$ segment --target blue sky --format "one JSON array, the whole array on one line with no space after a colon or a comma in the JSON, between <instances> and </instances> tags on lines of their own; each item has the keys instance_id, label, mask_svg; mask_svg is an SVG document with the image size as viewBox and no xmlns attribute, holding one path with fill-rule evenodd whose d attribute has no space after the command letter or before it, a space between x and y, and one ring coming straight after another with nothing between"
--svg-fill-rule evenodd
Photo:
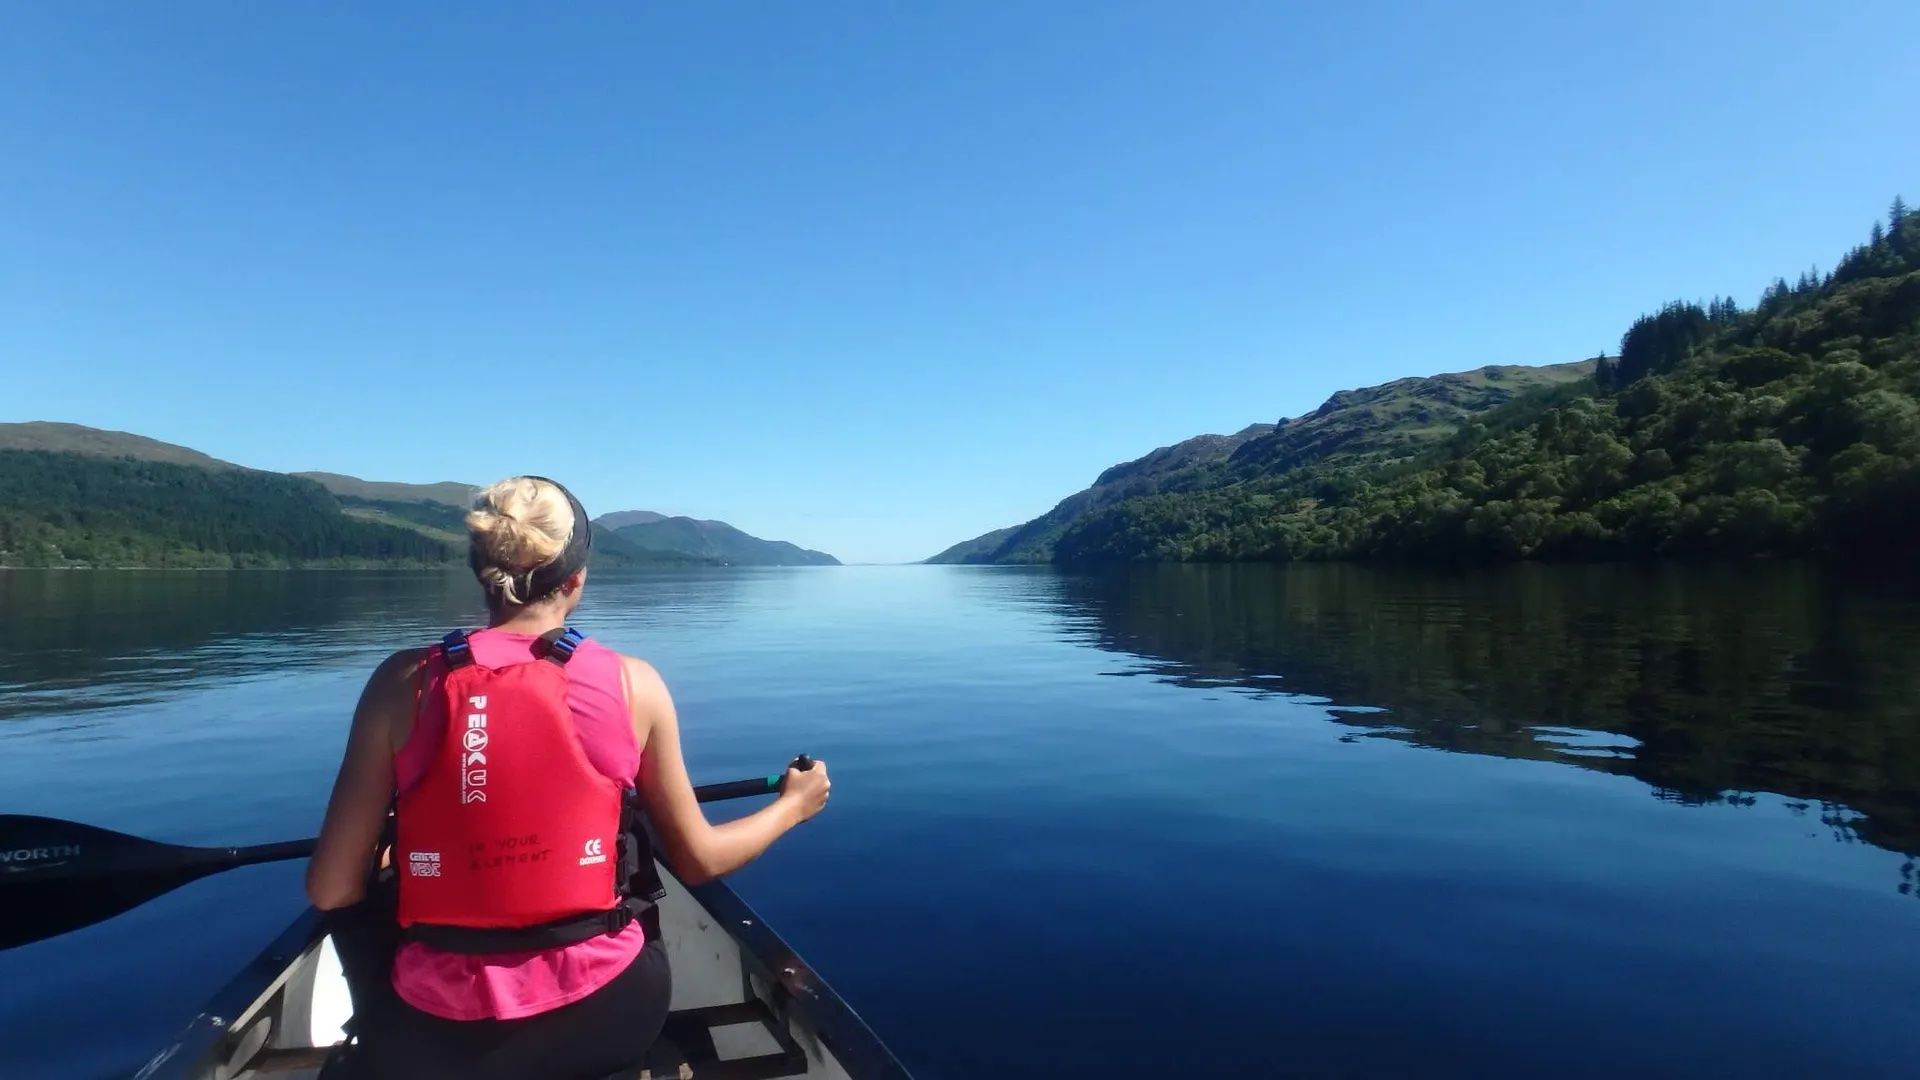
<instances>
[{"instance_id":1,"label":"blue sky","mask_svg":"<svg viewBox=\"0 0 1920 1080\"><path fill-rule=\"evenodd\" d=\"M0 55L0 420L55 419L136 431L255 466L424 482L542 471L570 480L593 511L641 507L714 518L857 560L908 560L1043 511L1109 465L1185 437L1309 411L1334 390L1492 363L1558 363L1613 348L1630 319L1672 297L1730 292L1749 304L1771 277L1833 262L1901 192L1920 203L1920 45L1910 4L1197 4L480 5L26 4L9 7Z\"/></svg>"}]
</instances>

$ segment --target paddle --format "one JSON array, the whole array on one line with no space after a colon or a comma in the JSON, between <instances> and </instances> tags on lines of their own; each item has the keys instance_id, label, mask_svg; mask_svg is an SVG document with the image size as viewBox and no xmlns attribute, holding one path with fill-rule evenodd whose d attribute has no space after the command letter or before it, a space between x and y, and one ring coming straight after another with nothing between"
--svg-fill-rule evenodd
<instances>
[{"instance_id":1,"label":"paddle","mask_svg":"<svg viewBox=\"0 0 1920 1080\"><path fill-rule=\"evenodd\" d=\"M98 923L200 878L236 867L308 857L317 841L306 839L244 847L193 847L163 843L75 822L29 815L0 815L0 951L27 944ZM703 803L776 793L783 779L783 774L695 787L696 799ZM802 754L789 767L805 770L812 768L812 759Z\"/></svg>"}]
</instances>

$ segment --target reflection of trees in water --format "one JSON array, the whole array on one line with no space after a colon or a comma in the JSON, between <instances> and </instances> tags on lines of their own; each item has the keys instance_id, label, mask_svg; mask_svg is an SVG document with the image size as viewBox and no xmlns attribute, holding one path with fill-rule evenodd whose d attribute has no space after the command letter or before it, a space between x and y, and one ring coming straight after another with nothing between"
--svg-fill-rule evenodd
<instances>
[{"instance_id":1,"label":"reflection of trees in water","mask_svg":"<svg viewBox=\"0 0 1920 1080\"><path fill-rule=\"evenodd\" d=\"M0 719L144 703L183 683L319 665L390 639L397 643L413 628L473 619L479 607L469 577L442 572L264 571L8 571L0 574L0 665Z\"/></svg>"},{"instance_id":2,"label":"reflection of trees in water","mask_svg":"<svg viewBox=\"0 0 1920 1080\"><path fill-rule=\"evenodd\" d=\"M1722 567L1530 566L1454 574L1347 565L1171 566L1062 578L1062 597L1101 647L1142 657L1145 673L1177 684L1323 696L1337 720L1373 735L1449 750L1551 760L1637 777L1670 801L1752 803L1754 791L1813 801L1836 839L1920 852L1920 595L1908 584L1846 582L1805 566L1756 563Z\"/></svg>"},{"instance_id":3,"label":"reflection of trees in water","mask_svg":"<svg viewBox=\"0 0 1920 1080\"><path fill-rule=\"evenodd\" d=\"M406 645L431 643L452 626L476 624L484 617L480 592L466 571L0 571L0 575L0 721L147 703L189 684L332 664L353 656L365 658ZM580 615L582 628L613 631L650 618L728 618L750 573L699 568L677 568L667 571L598 571Z\"/></svg>"}]
</instances>

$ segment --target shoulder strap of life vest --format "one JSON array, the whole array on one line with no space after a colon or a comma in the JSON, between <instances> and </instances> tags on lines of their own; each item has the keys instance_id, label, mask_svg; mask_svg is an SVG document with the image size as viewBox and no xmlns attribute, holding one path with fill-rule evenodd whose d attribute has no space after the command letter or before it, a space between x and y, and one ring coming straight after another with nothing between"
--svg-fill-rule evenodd
<instances>
[{"instance_id":1,"label":"shoulder strap of life vest","mask_svg":"<svg viewBox=\"0 0 1920 1080\"><path fill-rule=\"evenodd\" d=\"M571 627L551 629L537 639L536 655L563 668L570 661L580 644L585 640L585 636L579 631Z\"/></svg>"},{"instance_id":2,"label":"shoulder strap of life vest","mask_svg":"<svg viewBox=\"0 0 1920 1080\"><path fill-rule=\"evenodd\" d=\"M474 662L467 631L456 629L444 636L441 643L443 655L448 668L452 669L466 666Z\"/></svg>"},{"instance_id":3,"label":"shoulder strap of life vest","mask_svg":"<svg viewBox=\"0 0 1920 1080\"><path fill-rule=\"evenodd\" d=\"M538 637L534 650L535 655L564 668L585 640L585 634L572 627L551 629ZM458 628L445 635L441 642L442 650L449 670L474 663L468 632Z\"/></svg>"}]
</instances>

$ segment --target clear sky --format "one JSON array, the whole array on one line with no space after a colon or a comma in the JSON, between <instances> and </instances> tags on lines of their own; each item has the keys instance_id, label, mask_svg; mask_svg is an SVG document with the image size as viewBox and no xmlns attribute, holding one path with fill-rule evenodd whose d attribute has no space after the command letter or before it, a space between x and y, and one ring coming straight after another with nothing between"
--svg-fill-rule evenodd
<instances>
[{"instance_id":1,"label":"clear sky","mask_svg":"<svg viewBox=\"0 0 1920 1080\"><path fill-rule=\"evenodd\" d=\"M1920 37L1911 0L1874 3L824 3L774 4L11 4L0 27L0 420L55 419L139 432L252 466L423 482L543 471L570 481L592 511L642 508L712 517L854 560L909 560L1043 511L1108 466L1185 437L1309 411L1333 390L1493 363L1557 363L1612 349L1632 317L1670 298L1728 292L1750 304L1769 279L1835 261L1900 192L1920 203Z\"/></svg>"}]
</instances>

